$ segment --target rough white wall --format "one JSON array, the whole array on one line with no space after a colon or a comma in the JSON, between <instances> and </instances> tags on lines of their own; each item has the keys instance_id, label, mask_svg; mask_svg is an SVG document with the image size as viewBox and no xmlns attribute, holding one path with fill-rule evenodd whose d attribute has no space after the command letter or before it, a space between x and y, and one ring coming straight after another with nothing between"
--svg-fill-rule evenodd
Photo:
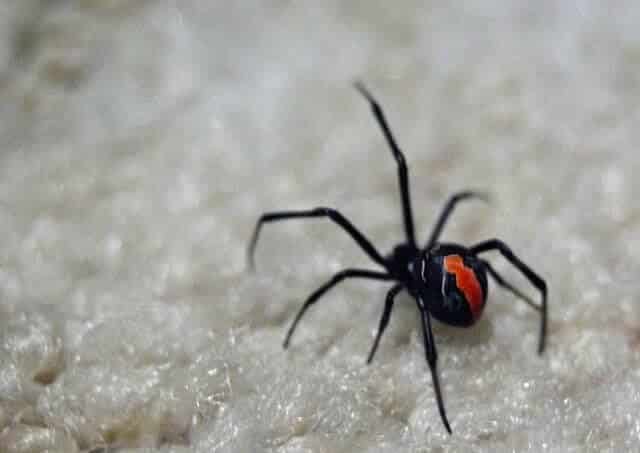
<instances>
[{"instance_id":1,"label":"rough white wall","mask_svg":"<svg viewBox=\"0 0 640 453\"><path fill-rule=\"evenodd\" d=\"M93 450L231 452L636 451L640 441L640 308L638 304L639 210L640 3L636 2L538 1L429 2L410 0L395 2L273 2L20 0L0 3L0 451L17 452ZM264 210L332 205L338 207L387 252L401 236L395 166L365 103L349 84L361 77L382 102L410 164L418 231L425 236L447 194L466 187L490 191L492 204L470 203L458 210L443 238L470 243L494 236L502 238L549 281L551 317L548 350L542 358L536 356L538 314L494 287L482 322L467 331L436 325L442 383L454 435L447 435L438 417L412 301L402 295L373 365L364 366L388 284L352 282L335 289L304 319L286 354L280 347L285 332L302 299L339 269L368 262L345 235L327 222L301 222L265 227L254 276L244 272L244 249L257 216ZM496 265L527 291L525 282L496 256Z\"/></svg>"}]
</instances>

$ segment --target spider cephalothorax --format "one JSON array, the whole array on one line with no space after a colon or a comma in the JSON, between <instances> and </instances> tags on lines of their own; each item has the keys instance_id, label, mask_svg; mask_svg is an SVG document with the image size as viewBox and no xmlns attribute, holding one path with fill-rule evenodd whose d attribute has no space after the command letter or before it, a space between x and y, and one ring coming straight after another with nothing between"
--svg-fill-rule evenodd
<instances>
[{"instance_id":1,"label":"spider cephalothorax","mask_svg":"<svg viewBox=\"0 0 640 453\"><path fill-rule=\"evenodd\" d=\"M545 345L547 312L547 291L545 281L515 255L505 243L498 239L487 240L468 248L459 244L437 242L445 224L458 202L471 198L487 199L481 193L466 191L458 193L449 198L424 246L420 247L416 242L409 188L408 170L404 157L393 136L380 106L362 84L357 83L356 88L367 99L397 163L402 209L406 239L394 247L389 255L383 256L363 234L347 219L335 209L323 207L307 210L271 212L263 214L257 222L248 250L249 266L254 267L254 252L263 223L291 219L328 218L342 228L383 271L351 268L342 270L311 294L298 312L287 333L283 346L287 348L292 335L305 312L325 293L340 282L349 278L360 278L395 282L387 292L383 311L375 339L367 360L371 362L390 317L396 295L403 290L407 291L415 301L420 315L426 358L431 372L437 404L442 421L450 434L451 429L446 415L436 367L437 351L431 325L431 316L446 324L461 327L472 326L480 317L486 304L488 289L487 276L541 313L538 353L542 353ZM504 279L480 254L493 250L498 251L528 279L541 293L541 304L537 304Z\"/></svg>"}]
</instances>

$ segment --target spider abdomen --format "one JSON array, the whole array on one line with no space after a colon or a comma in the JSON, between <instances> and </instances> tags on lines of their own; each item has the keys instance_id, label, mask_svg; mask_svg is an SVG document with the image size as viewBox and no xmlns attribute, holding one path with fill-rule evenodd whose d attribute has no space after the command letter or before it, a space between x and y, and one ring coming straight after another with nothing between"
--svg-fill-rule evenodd
<instances>
[{"instance_id":1,"label":"spider abdomen","mask_svg":"<svg viewBox=\"0 0 640 453\"><path fill-rule=\"evenodd\" d=\"M473 325L481 316L486 302L487 290L487 282L485 270L476 258L467 254L459 253L443 253L445 254L428 255L423 258L421 279L425 285L430 296L427 303L427 308L432 315L440 321L450 325L465 327Z\"/></svg>"},{"instance_id":2,"label":"spider abdomen","mask_svg":"<svg viewBox=\"0 0 640 453\"><path fill-rule=\"evenodd\" d=\"M447 285L446 291L449 293L453 291L457 292L461 292L475 322L480 317L486 301L485 295L486 287L483 291L479 278L474 267L466 265L460 255L449 255L444 257L443 263L443 267L448 275L453 275L455 279L454 287L451 290L452 285ZM451 281L448 277L446 281Z\"/></svg>"}]
</instances>

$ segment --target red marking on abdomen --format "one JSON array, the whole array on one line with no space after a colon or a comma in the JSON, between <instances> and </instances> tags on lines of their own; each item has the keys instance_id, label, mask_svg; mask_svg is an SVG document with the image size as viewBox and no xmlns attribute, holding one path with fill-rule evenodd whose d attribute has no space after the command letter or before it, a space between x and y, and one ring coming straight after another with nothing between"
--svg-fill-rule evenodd
<instances>
[{"instance_id":1,"label":"red marking on abdomen","mask_svg":"<svg viewBox=\"0 0 640 453\"><path fill-rule=\"evenodd\" d=\"M449 273L455 275L457 287L463 292L469 304L474 320L476 320L480 317L483 307L483 292L474 270L465 265L461 256L457 255L449 255L444 258L444 269Z\"/></svg>"}]
</instances>

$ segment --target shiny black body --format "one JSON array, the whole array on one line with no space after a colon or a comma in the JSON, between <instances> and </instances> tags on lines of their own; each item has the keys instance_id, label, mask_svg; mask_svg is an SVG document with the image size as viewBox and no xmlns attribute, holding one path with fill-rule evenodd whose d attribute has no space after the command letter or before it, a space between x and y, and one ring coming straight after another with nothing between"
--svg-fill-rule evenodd
<instances>
[{"instance_id":1,"label":"shiny black body","mask_svg":"<svg viewBox=\"0 0 640 453\"><path fill-rule=\"evenodd\" d=\"M478 320L473 315L470 302L457 284L456 275L446 272L443 261L448 256L460 256L466 267L472 270L481 289L483 297L481 310L485 306L488 289L485 263L469 252L469 250L456 244L438 244L426 253L427 255L421 263L425 263L424 270L416 267L414 272L415 276L414 280L419 282L421 287L418 292L428 301L428 310L433 317L446 324L459 327L470 327Z\"/></svg>"},{"instance_id":2,"label":"shiny black body","mask_svg":"<svg viewBox=\"0 0 640 453\"><path fill-rule=\"evenodd\" d=\"M331 208L323 207L307 210L271 212L263 214L256 224L248 250L248 262L254 268L254 252L262 225L271 222L292 219L328 218L342 228L383 271L351 268L342 270L310 295L297 314L285 338L283 346L287 348L292 335L304 313L330 289L345 279L359 278L395 282L388 291L375 340L368 356L367 363L371 362L379 344L380 339L388 324L396 295L403 290L407 291L415 301L419 312L426 359L431 372L438 409L444 425L450 434L451 429L446 415L436 367L437 351L431 325L431 316L448 325L470 327L479 317L485 304L488 290L487 275L491 276L495 282L540 312L541 317L538 352L542 353L545 346L547 310L547 291L545 281L515 255L506 244L496 238L468 247L458 244L437 242L448 219L458 202L472 198L486 199L482 194L470 191L460 192L449 198L438 218L429 238L423 246L418 245L415 238L412 208L410 199L408 171L404 156L394 138L380 106L362 84L358 83L355 88L367 99L397 163L399 184L406 239L395 247L390 254L383 256L359 230L339 212ZM497 251L520 271L541 293L541 304L537 304L504 279L491 265L478 255L493 250ZM447 263L455 263L457 268L447 267Z\"/></svg>"}]
</instances>

